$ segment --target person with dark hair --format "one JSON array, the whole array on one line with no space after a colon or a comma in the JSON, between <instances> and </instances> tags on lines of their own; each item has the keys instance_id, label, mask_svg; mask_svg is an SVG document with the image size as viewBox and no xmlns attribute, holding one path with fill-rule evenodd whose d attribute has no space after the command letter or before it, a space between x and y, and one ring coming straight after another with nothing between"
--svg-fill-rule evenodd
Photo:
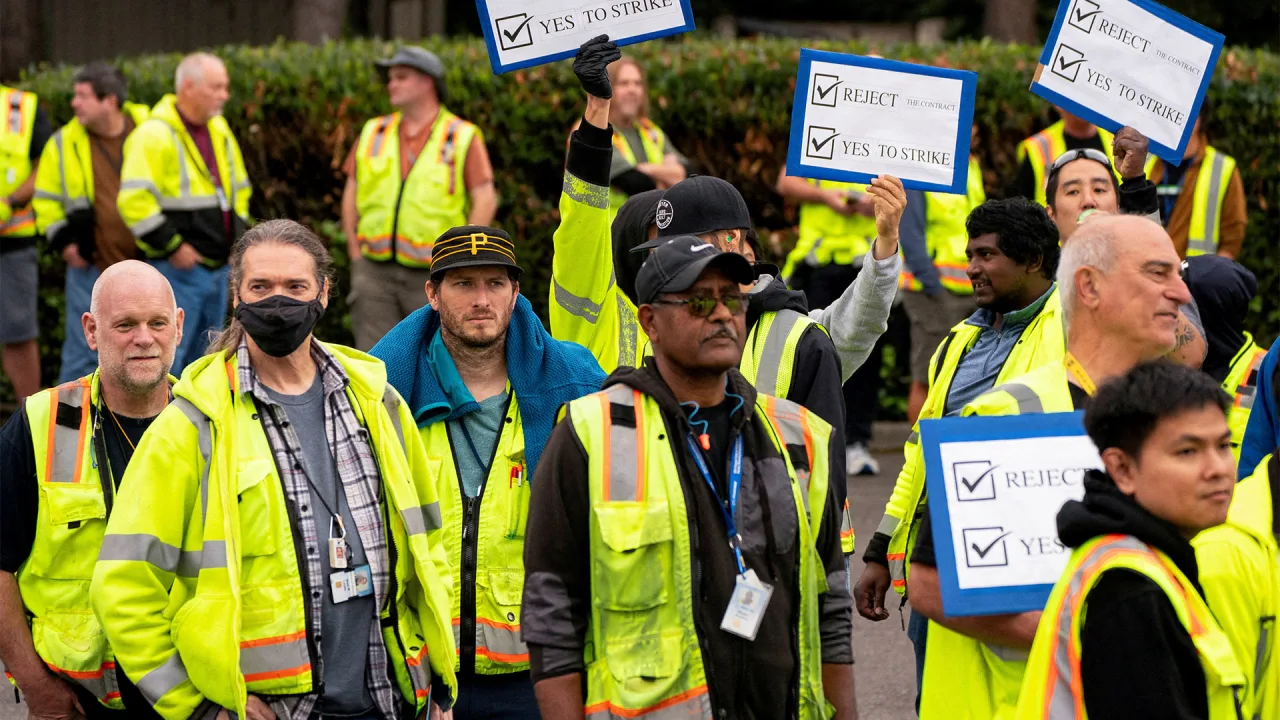
<instances>
[{"instance_id":1,"label":"person with dark hair","mask_svg":"<svg viewBox=\"0 0 1280 720\"><path fill-rule=\"evenodd\" d=\"M1018 720L1127 720L1134 718L1236 720L1245 678L1228 637L1209 608L1191 539L1227 520L1236 478L1225 412L1231 400L1209 376L1164 360L1141 364L1101 385L1085 410L1084 426L1100 453L1104 469L1085 472L1083 500L1067 502L1057 515L1058 539L1073 552L1041 616L1027 663L1017 710Z\"/></svg>"},{"instance_id":2,"label":"person with dark hair","mask_svg":"<svg viewBox=\"0 0 1280 720\"><path fill-rule=\"evenodd\" d=\"M1188 258L1183 264L1183 276L1204 322L1207 339L1207 353L1201 369L1222 384L1223 389L1235 400L1228 412L1228 423L1231 428L1233 450L1238 457L1255 398L1259 363L1267 352L1254 342L1252 335L1243 329L1243 321L1257 292L1257 281L1253 273L1230 258L1219 255L1199 255Z\"/></svg>"},{"instance_id":3,"label":"person with dark hair","mask_svg":"<svg viewBox=\"0 0 1280 720\"><path fill-rule=\"evenodd\" d=\"M55 133L53 142L46 145L37 175L33 204L38 229L48 237L51 249L60 253L67 266L65 284L65 334L62 347L59 383L69 382L92 371L96 364L96 354L88 347L84 333L78 332L81 316L89 310L90 294L98 275L112 264L138 256L134 236L121 217L116 202L120 190L125 138L150 115L147 107L129 102L125 77L112 65L96 61L80 69L73 78L74 92L71 104L75 117Z\"/></svg>"},{"instance_id":4,"label":"person with dark hair","mask_svg":"<svg viewBox=\"0 0 1280 720\"><path fill-rule=\"evenodd\" d=\"M525 530L533 478L561 405L598 390L606 377L585 347L553 340L520 290L519 278L524 271L515 260L515 245L507 233L487 226L454 227L436 240L426 294L430 303L392 328L370 352L386 364L388 382L407 400L428 457L436 461L433 476L452 573L453 619L460 639L456 661L459 689L454 720L538 720L537 705L529 672L529 651L521 637L520 597L524 587Z\"/></svg>"},{"instance_id":5,"label":"person with dark hair","mask_svg":"<svg viewBox=\"0 0 1280 720\"><path fill-rule=\"evenodd\" d=\"M1149 168L1148 176L1157 186L1161 218L1181 256L1219 255L1234 259L1240 256L1248 224L1245 189L1236 160L1209 143L1202 123L1212 117L1210 103L1206 98L1196 119L1181 165L1173 165L1157 158Z\"/></svg>"},{"instance_id":6,"label":"person with dark hair","mask_svg":"<svg viewBox=\"0 0 1280 720\"><path fill-rule=\"evenodd\" d=\"M966 221L969 265L966 270L979 308L971 317L952 328L930 360L928 392L918 420L958 414L967 403L1002 382L1049 362L1061 362L1064 351L1059 297L1053 280L1059 263L1058 231L1042 207L1022 198L987 201L970 213ZM925 464L917 423L904 448L905 462L878 528L864 554L865 567L853 593L858 611L865 618L878 622L889 616L884 602L889 588L906 595L906 574L918 534L914 531L925 510ZM923 674L928 620L913 610L908 631L916 651L917 685Z\"/></svg>"},{"instance_id":7,"label":"person with dark hair","mask_svg":"<svg viewBox=\"0 0 1280 720\"><path fill-rule=\"evenodd\" d=\"M350 263L352 328L357 348L367 351L398 323L427 303L423 288L429 277L434 240L452 227L467 225L487 226L493 222L499 202L495 187L493 168L481 128L455 115L446 106L445 67L437 55L420 47L408 46L400 48L391 58L376 62L394 112L370 119L364 125L342 168L347 177L342 197L341 218Z\"/></svg>"},{"instance_id":8,"label":"person with dark hair","mask_svg":"<svg viewBox=\"0 0 1280 720\"><path fill-rule=\"evenodd\" d=\"M120 667L161 715L206 720L229 717L304 720L322 715L364 720L422 716L431 702L446 710L457 695L449 577L432 462L424 452L410 407L388 383L384 363L357 350L321 342L311 333L330 300L333 262L318 235L292 220L270 220L247 230L228 253L235 319L205 356L192 363L173 389L173 400L141 439L118 492L90 589L91 602Z\"/></svg>"},{"instance_id":9,"label":"person with dark hair","mask_svg":"<svg viewBox=\"0 0 1280 720\"><path fill-rule=\"evenodd\" d=\"M1094 150L1107 157L1109 163L1113 153L1115 135L1059 107L1054 106L1061 119L1037 133L1023 140L1016 149L1018 169L1011 193L1046 206L1046 179L1052 161L1068 151L1083 150Z\"/></svg>"},{"instance_id":10,"label":"person with dark hair","mask_svg":"<svg viewBox=\"0 0 1280 720\"><path fill-rule=\"evenodd\" d=\"M1165 231L1155 221L1130 215L1090 219L1062 250L1056 275L1061 321L1065 328L1065 348L1062 355L1024 374L1012 377L964 406L959 414L985 416L1069 412L1086 407L1097 383L1122 375L1139 364L1161 358L1175 348L1180 306L1191 297L1179 274L1180 262ZM947 615L941 599L930 517L927 508L914 531L918 535L907 581L913 609L929 619L920 717L924 720L972 720L1005 717L1013 710L1024 670L1025 652L1031 645L1040 612L971 616Z\"/></svg>"}]
</instances>

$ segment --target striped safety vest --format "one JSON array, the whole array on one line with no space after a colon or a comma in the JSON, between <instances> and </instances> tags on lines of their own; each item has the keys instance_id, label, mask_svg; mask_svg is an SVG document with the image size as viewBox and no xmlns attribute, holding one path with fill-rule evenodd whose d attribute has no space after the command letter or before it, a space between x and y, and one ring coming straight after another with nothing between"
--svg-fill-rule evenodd
<instances>
[{"instance_id":1,"label":"striped safety vest","mask_svg":"<svg viewBox=\"0 0 1280 720\"><path fill-rule=\"evenodd\" d=\"M1223 206L1231 180L1237 166L1235 159L1211 146L1206 146L1204 154L1199 164L1199 172L1193 192L1192 215L1188 232L1186 257L1209 254L1216 254L1220 240L1220 220ZM1168 187L1161 185L1157 188L1161 195L1168 193L1179 194L1182 188L1176 186ZM1158 183L1160 178L1155 176L1158 168L1150 167L1149 172L1150 180Z\"/></svg>"},{"instance_id":2,"label":"striped safety vest","mask_svg":"<svg viewBox=\"0 0 1280 720\"><path fill-rule=\"evenodd\" d=\"M925 233L927 249L939 275L940 282L945 289L957 295L973 295L972 284L967 274L968 261L967 254L968 233L966 227L967 216L986 199L981 170L975 157L971 156L967 176L967 191L965 195L934 192L926 193L926 223ZM922 285L904 266L899 279L899 287L905 290L918 292L924 290Z\"/></svg>"},{"instance_id":3,"label":"striped safety vest","mask_svg":"<svg viewBox=\"0 0 1280 720\"><path fill-rule=\"evenodd\" d=\"M1231 431L1231 443L1233 452L1238 462L1241 446L1255 399L1257 379L1257 368L1267 351L1254 343L1250 333L1244 332L1246 340L1231 362L1230 368L1221 386L1233 399L1233 403L1228 412L1228 424Z\"/></svg>"},{"instance_id":4,"label":"striped safety vest","mask_svg":"<svg viewBox=\"0 0 1280 720\"><path fill-rule=\"evenodd\" d=\"M33 168L30 157L38 100L35 94L0 85L0 113L4 113L0 121L0 199L9 196L28 179ZM36 223L34 211L29 204L24 207L14 207L8 220L0 224L0 237L30 237L36 234Z\"/></svg>"}]
</instances>

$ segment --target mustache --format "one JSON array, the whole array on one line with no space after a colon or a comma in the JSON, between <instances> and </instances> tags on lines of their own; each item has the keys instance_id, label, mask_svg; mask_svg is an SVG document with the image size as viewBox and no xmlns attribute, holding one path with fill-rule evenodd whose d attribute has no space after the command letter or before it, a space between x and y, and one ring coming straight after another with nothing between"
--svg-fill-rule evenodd
<instances>
[{"instance_id":1,"label":"mustache","mask_svg":"<svg viewBox=\"0 0 1280 720\"><path fill-rule=\"evenodd\" d=\"M703 339L703 343L723 338L732 340L736 342L739 338L738 331L731 325L725 324L718 327L719 328Z\"/></svg>"}]
</instances>

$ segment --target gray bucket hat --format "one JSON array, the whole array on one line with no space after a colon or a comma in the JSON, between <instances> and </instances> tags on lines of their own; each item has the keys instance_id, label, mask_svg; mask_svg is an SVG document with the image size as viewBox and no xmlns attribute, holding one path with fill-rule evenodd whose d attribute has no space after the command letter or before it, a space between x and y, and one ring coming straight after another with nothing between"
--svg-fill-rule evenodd
<instances>
[{"instance_id":1,"label":"gray bucket hat","mask_svg":"<svg viewBox=\"0 0 1280 720\"><path fill-rule=\"evenodd\" d=\"M381 74L385 77L389 69L395 66L406 66L417 70L431 77L435 80L438 95L443 102L445 95L444 69L441 60L433 53L423 48L414 46L405 46L398 49L392 58L375 61Z\"/></svg>"}]
</instances>

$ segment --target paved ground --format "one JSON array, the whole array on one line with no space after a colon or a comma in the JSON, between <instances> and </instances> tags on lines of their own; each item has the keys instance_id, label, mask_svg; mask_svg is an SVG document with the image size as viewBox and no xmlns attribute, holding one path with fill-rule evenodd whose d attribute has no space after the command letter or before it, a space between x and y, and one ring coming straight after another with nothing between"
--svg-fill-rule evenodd
<instances>
[{"instance_id":1,"label":"paved ground","mask_svg":"<svg viewBox=\"0 0 1280 720\"><path fill-rule=\"evenodd\" d=\"M857 694L861 720L901 720L914 718L913 704L915 695L914 664L911 646L907 639L898 613L894 611L889 619L876 624L854 615L854 642L856 661ZM875 454L881 465L881 474L876 477L861 477L851 480L849 487L860 551L875 529L903 461L901 451L889 451L895 445L900 448L906 432L890 426L885 428L877 427L876 449L887 451ZM15 705L9 686L0 687L0 720L24 720L26 716L25 705ZM850 573L855 581L863 564L855 556Z\"/></svg>"}]
</instances>

